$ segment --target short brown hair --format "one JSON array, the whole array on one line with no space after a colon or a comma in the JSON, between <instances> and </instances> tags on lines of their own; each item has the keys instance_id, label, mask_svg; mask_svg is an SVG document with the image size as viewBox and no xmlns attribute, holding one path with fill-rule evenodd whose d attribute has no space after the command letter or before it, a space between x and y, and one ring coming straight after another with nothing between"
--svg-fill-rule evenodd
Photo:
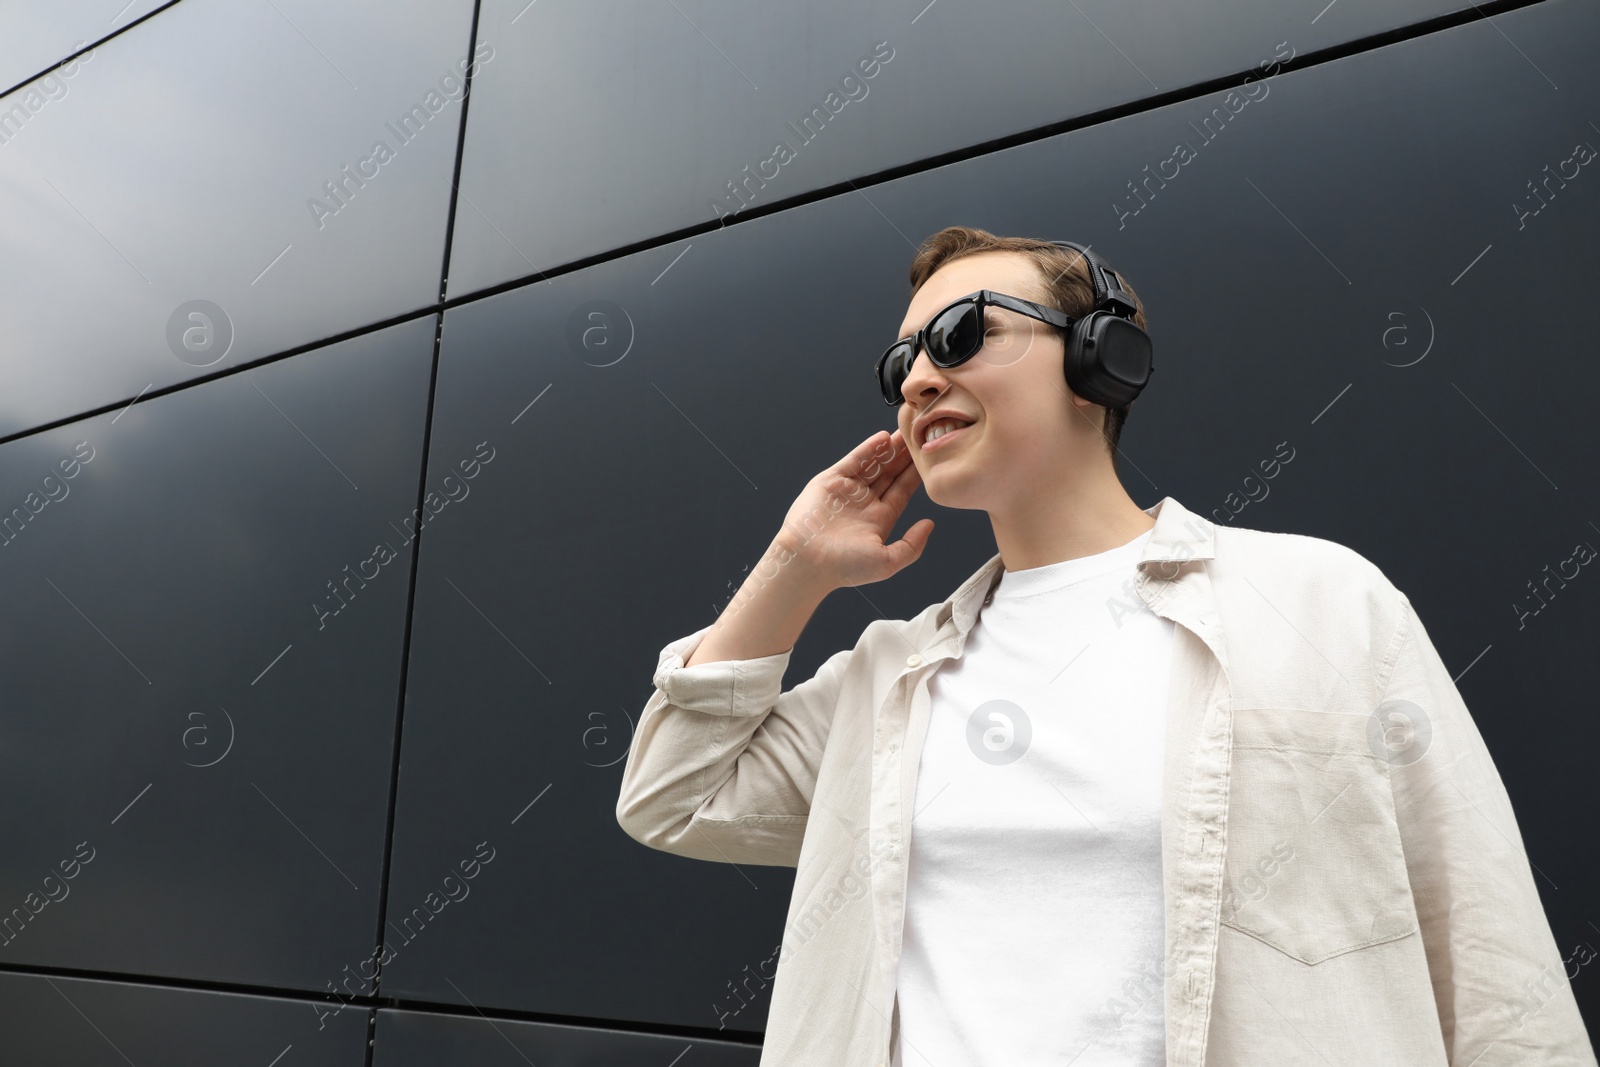
<instances>
[{"instance_id":1,"label":"short brown hair","mask_svg":"<svg viewBox=\"0 0 1600 1067\"><path fill-rule=\"evenodd\" d=\"M936 270L956 258L981 252L1002 251L1021 253L1033 261L1039 272L1039 290L1032 294L1014 294L1033 298L1075 317L1088 314L1094 308L1094 289L1083 256L1077 252L1040 239L998 236L984 229L962 226L949 226L927 237L916 251L908 273L913 295ZM1131 404L1107 410L1103 437L1114 457ZM1132 321L1142 329L1147 328L1143 303L1119 270L1118 275L1138 307Z\"/></svg>"}]
</instances>

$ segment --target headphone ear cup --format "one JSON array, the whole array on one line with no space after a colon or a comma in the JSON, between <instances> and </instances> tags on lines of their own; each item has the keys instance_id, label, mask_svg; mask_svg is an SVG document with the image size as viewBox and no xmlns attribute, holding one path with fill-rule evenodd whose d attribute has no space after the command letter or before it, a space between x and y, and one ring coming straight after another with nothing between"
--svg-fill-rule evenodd
<instances>
[{"instance_id":1,"label":"headphone ear cup","mask_svg":"<svg viewBox=\"0 0 1600 1067\"><path fill-rule=\"evenodd\" d=\"M1128 405L1139 396L1153 371L1150 337L1133 323L1107 312L1096 311L1073 323L1064 352L1064 371L1069 388L1093 403L1113 409Z\"/></svg>"},{"instance_id":2,"label":"headphone ear cup","mask_svg":"<svg viewBox=\"0 0 1600 1067\"><path fill-rule=\"evenodd\" d=\"M1073 392L1095 403L1102 403L1097 397L1098 391L1093 380L1092 368L1086 364L1087 340L1087 329L1096 312L1075 321L1064 334L1063 370L1067 385Z\"/></svg>"}]
</instances>

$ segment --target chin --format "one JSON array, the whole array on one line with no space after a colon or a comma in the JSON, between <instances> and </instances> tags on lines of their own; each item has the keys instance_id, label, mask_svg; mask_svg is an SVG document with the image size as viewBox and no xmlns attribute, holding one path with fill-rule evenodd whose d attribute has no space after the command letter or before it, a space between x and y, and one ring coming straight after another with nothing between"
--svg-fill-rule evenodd
<instances>
[{"instance_id":1,"label":"chin","mask_svg":"<svg viewBox=\"0 0 1600 1067\"><path fill-rule=\"evenodd\" d=\"M986 510L985 506L976 499L978 495L972 488L973 478L950 476L950 472L935 472L932 477L925 473L923 477L923 489L930 501L943 507L958 510Z\"/></svg>"}]
</instances>

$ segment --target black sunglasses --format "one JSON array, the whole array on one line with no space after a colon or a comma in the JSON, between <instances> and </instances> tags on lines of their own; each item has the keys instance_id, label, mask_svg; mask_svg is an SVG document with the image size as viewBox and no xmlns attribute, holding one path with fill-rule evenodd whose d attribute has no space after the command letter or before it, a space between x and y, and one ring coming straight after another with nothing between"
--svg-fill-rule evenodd
<instances>
[{"instance_id":1,"label":"black sunglasses","mask_svg":"<svg viewBox=\"0 0 1600 1067\"><path fill-rule=\"evenodd\" d=\"M943 369L953 368L969 360L982 349L986 335L985 307L991 305L1007 309L1064 329L1077 320L1063 312L1026 300L985 289L958 299L936 313L925 326L914 334L891 345L876 363L876 375L886 404L893 407L903 403L902 387L919 349L926 351L933 364Z\"/></svg>"}]
</instances>

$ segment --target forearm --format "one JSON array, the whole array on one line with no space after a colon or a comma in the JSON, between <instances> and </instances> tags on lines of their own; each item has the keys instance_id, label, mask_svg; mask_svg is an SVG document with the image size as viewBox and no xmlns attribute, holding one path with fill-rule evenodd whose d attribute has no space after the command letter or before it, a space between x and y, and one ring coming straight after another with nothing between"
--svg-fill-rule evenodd
<instances>
[{"instance_id":1,"label":"forearm","mask_svg":"<svg viewBox=\"0 0 1600 1067\"><path fill-rule=\"evenodd\" d=\"M797 557L774 541L684 666L703 663L761 658L790 650L831 588Z\"/></svg>"}]
</instances>

